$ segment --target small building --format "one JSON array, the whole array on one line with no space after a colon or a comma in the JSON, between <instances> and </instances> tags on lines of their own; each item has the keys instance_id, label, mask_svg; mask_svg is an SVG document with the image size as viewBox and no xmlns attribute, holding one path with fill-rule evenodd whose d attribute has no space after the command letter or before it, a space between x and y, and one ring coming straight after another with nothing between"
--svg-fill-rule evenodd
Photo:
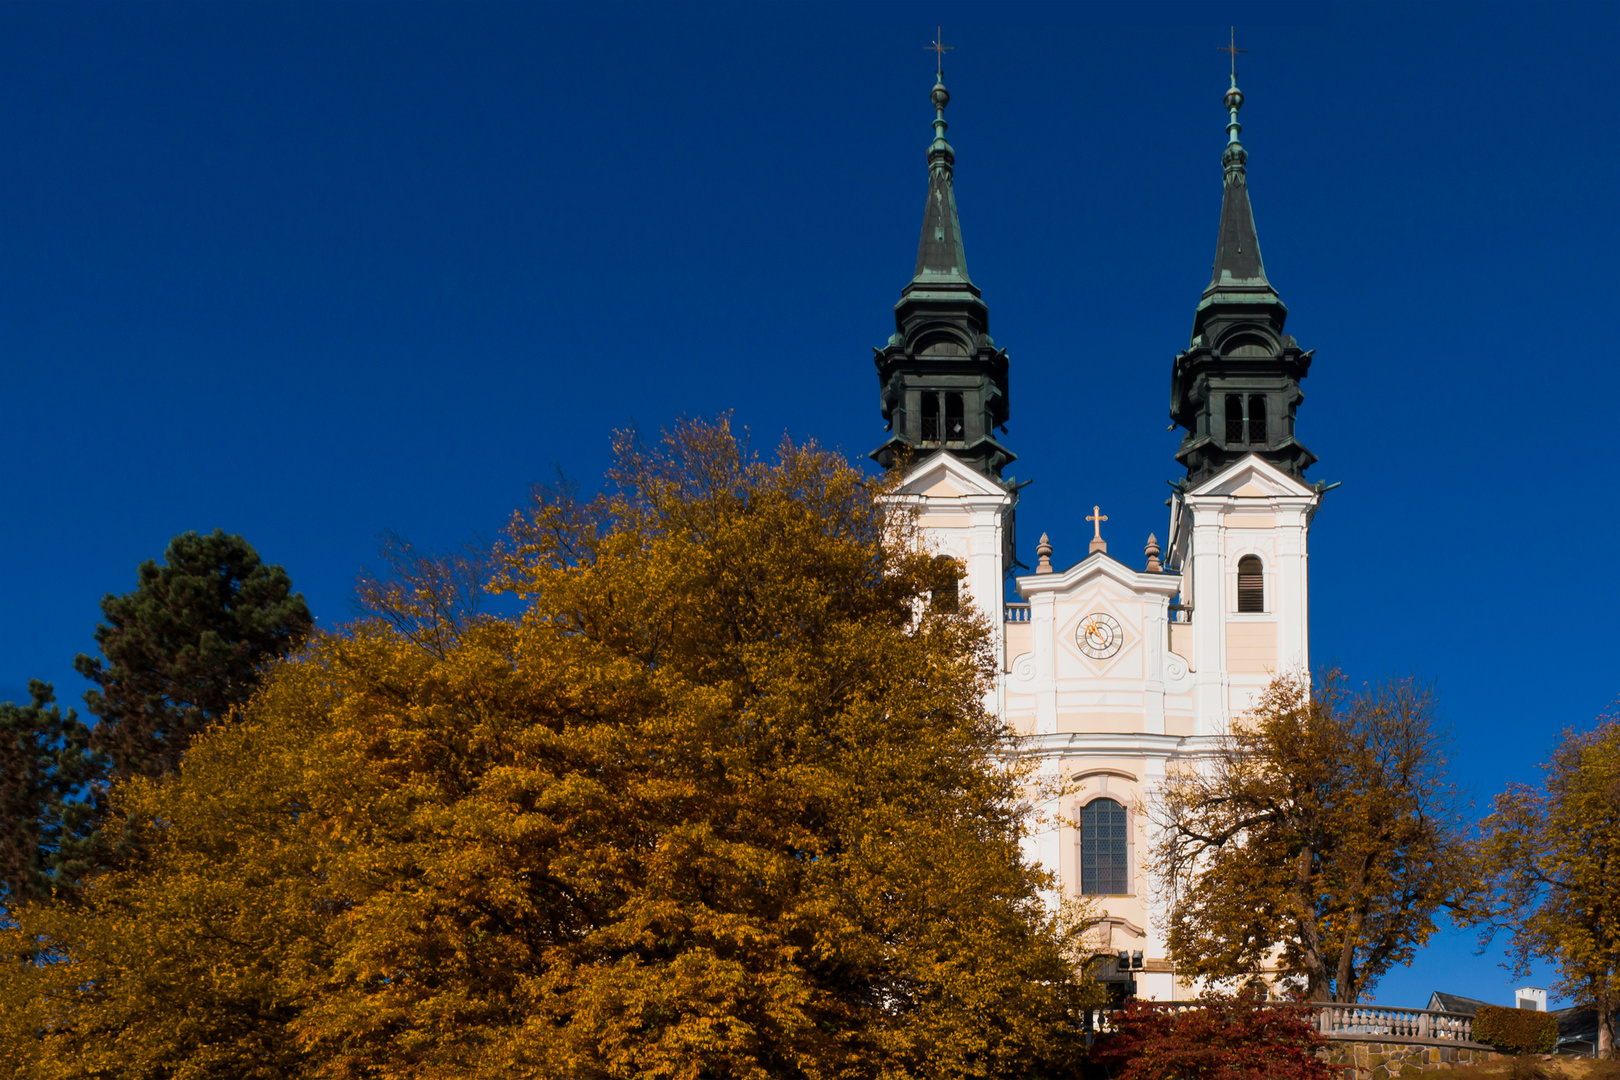
<instances>
[{"instance_id":1,"label":"small building","mask_svg":"<svg viewBox=\"0 0 1620 1080\"><path fill-rule=\"evenodd\" d=\"M1481 1006L1490 1005L1494 1003L1437 991L1432 993L1426 1008L1431 1011L1441 1011L1460 1015L1473 1016Z\"/></svg>"}]
</instances>

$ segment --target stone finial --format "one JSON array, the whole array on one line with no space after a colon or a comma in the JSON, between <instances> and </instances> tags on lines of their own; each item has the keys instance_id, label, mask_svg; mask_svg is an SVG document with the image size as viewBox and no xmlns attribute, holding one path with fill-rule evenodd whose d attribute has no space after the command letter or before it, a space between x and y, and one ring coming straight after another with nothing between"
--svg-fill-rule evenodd
<instances>
[{"instance_id":1,"label":"stone finial","mask_svg":"<svg viewBox=\"0 0 1620 1080\"><path fill-rule=\"evenodd\" d=\"M1054 572L1051 560L1052 546L1046 533L1042 533L1037 548L1038 563L1035 572L1039 574L1049 574Z\"/></svg>"},{"instance_id":2,"label":"stone finial","mask_svg":"<svg viewBox=\"0 0 1620 1080\"><path fill-rule=\"evenodd\" d=\"M1161 550L1155 535L1150 533L1144 551L1146 558L1146 571L1150 573L1162 573L1162 565L1160 561Z\"/></svg>"}]
</instances>

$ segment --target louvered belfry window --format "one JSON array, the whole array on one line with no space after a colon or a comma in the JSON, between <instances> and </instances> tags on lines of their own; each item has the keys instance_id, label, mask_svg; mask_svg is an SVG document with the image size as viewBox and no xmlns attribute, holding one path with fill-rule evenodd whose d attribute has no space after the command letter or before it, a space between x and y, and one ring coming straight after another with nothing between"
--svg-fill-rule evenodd
<instances>
[{"instance_id":1,"label":"louvered belfry window","mask_svg":"<svg viewBox=\"0 0 1620 1080\"><path fill-rule=\"evenodd\" d=\"M1229 443L1241 444L1244 440L1245 429L1243 405L1243 399L1241 395L1231 394L1225 397L1225 428L1226 432L1225 441Z\"/></svg>"},{"instance_id":2,"label":"louvered belfry window","mask_svg":"<svg viewBox=\"0 0 1620 1080\"><path fill-rule=\"evenodd\" d=\"M1241 558L1238 565L1238 605L1237 609L1239 613L1263 613L1265 609L1264 604L1264 581L1263 564L1257 556L1249 555Z\"/></svg>"},{"instance_id":3,"label":"louvered belfry window","mask_svg":"<svg viewBox=\"0 0 1620 1080\"><path fill-rule=\"evenodd\" d=\"M959 602L959 580L953 575L932 593L932 606L935 610L945 612L954 612L958 610ZM943 570L954 570L951 558L942 555L935 558L935 562Z\"/></svg>"},{"instance_id":4,"label":"louvered belfry window","mask_svg":"<svg viewBox=\"0 0 1620 1080\"><path fill-rule=\"evenodd\" d=\"M1125 807L1109 798L1099 798L1087 804L1081 813L1081 893L1088 895L1124 895L1129 891L1128 854L1128 820Z\"/></svg>"}]
</instances>

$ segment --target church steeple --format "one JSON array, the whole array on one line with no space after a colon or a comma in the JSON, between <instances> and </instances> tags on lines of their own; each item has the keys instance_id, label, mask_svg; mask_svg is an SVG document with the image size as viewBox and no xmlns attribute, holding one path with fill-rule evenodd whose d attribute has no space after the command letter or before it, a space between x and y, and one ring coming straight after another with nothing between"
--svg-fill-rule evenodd
<instances>
[{"instance_id":1,"label":"church steeple","mask_svg":"<svg viewBox=\"0 0 1620 1080\"><path fill-rule=\"evenodd\" d=\"M1250 452L1300 479L1317 457L1295 439L1295 411L1303 396L1298 384L1308 373L1312 353L1301 350L1293 337L1282 332L1288 311L1265 275L1247 184L1247 152L1240 140L1242 126L1237 117L1245 99L1237 86L1235 62L1224 103L1229 115L1227 144L1223 153L1223 201L1212 277L1196 310L1190 347L1175 358L1172 381L1171 419L1187 430L1175 457L1188 469L1188 481L1197 484Z\"/></svg>"},{"instance_id":2,"label":"church steeple","mask_svg":"<svg viewBox=\"0 0 1620 1080\"><path fill-rule=\"evenodd\" d=\"M1004 427L1008 415L1006 350L997 349L988 333L988 309L968 274L954 190L954 152L946 138L945 109L950 99L940 70L929 96L935 109L934 137L927 151L929 183L915 272L895 308L896 331L883 348L874 349L881 390L881 408L892 437L870 455L887 469L907 455L920 456L943 448L994 480L1015 456L994 439L994 428Z\"/></svg>"}]
</instances>

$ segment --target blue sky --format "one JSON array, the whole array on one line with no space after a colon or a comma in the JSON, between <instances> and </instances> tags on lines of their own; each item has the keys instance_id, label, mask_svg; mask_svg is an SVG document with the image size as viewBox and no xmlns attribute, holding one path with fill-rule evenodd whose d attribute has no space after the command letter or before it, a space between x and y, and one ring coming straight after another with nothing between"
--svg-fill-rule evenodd
<instances>
[{"instance_id":1,"label":"blue sky","mask_svg":"<svg viewBox=\"0 0 1620 1080\"><path fill-rule=\"evenodd\" d=\"M1150 530L1163 535L1176 436L1166 432L1170 368L1209 272L1219 206L1227 25L1237 23L1251 189L1268 273L1292 311L1287 329L1316 353L1297 432L1321 458L1311 477L1337 481L1311 532L1313 658L1362 679L1409 673L1438 682L1455 735L1455 773L1481 806L1509 780L1531 781L1560 729L1589 724L1620 692L1612 650L1617 596L1604 566L1620 519L1610 490L1618 206L1612 5L880 5L10 4L0 7L0 388L8 419L0 429L0 699L43 676L76 701L72 655L90 649L100 596L133 588L135 566L184 529L238 531L289 572L325 625L346 620L352 583L385 529L432 547L495 531L554 466L589 485L602 475L612 429L728 410L767 445L785 432L863 455L883 439L870 347L883 343L914 258L924 195L934 25L945 24L952 143L969 265L1013 364L1008 445L1019 454L1021 556L1047 531L1062 565L1083 556L1096 503L1115 553L1132 559ZM1450 933L1378 989L1380 1003L1421 1006L1432 988L1506 1001L1511 978Z\"/></svg>"}]
</instances>

